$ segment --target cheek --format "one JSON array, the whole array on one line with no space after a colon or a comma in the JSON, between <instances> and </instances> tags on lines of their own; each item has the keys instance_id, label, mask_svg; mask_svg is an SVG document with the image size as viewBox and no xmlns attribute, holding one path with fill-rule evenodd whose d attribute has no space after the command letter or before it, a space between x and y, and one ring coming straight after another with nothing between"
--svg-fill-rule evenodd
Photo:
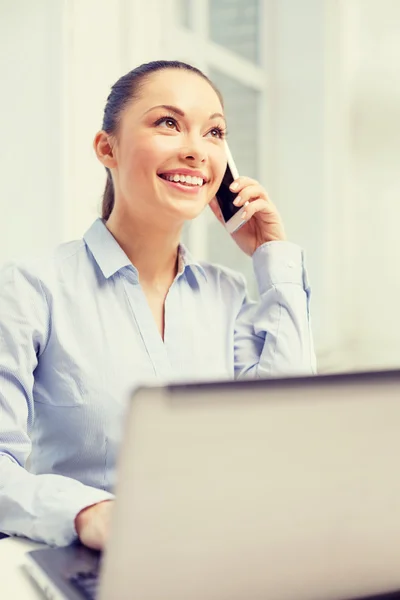
<instances>
[{"instance_id":1,"label":"cheek","mask_svg":"<svg viewBox=\"0 0 400 600\"><path fill-rule=\"evenodd\" d=\"M157 169L165 163L171 163L177 157L182 141L179 136L158 135L149 140L147 147L147 152L153 163Z\"/></svg>"},{"instance_id":2,"label":"cheek","mask_svg":"<svg viewBox=\"0 0 400 600\"><path fill-rule=\"evenodd\" d=\"M171 137L156 136L144 139L126 149L125 153L126 159L126 167L132 175L142 176L146 173L153 173L160 168L163 163L171 159L171 154L175 154L177 147L177 142Z\"/></svg>"},{"instance_id":3,"label":"cheek","mask_svg":"<svg viewBox=\"0 0 400 600\"><path fill-rule=\"evenodd\" d=\"M213 152L210 155L210 162L212 166L213 178L213 183L210 187L210 191L212 191L214 196L220 186L226 169L226 159L224 151L220 148L215 148Z\"/></svg>"}]
</instances>

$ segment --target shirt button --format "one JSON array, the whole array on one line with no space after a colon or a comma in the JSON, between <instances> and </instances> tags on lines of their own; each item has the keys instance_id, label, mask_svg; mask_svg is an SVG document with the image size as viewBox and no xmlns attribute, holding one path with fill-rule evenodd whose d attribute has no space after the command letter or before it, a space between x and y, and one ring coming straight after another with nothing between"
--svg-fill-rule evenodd
<instances>
[{"instance_id":1,"label":"shirt button","mask_svg":"<svg viewBox=\"0 0 400 600\"><path fill-rule=\"evenodd\" d=\"M294 268L295 266L295 262L293 261L288 261L287 266L290 268Z\"/></svg>"}]
</instances>

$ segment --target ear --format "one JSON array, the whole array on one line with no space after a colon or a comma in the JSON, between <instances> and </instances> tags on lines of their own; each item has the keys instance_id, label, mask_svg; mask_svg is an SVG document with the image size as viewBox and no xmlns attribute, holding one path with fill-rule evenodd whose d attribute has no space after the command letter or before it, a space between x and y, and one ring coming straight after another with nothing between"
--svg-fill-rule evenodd
<instances>
[{"instance_id":1,"label":"ear","mask_svg":"<svg viewBox=\"0 0 400 600\"><path fill-rule=\"evenodd\" d=\"M104 131L101 131L96 134L93 144L94 149L97 157L100 162L106 167L111 169L116 166L116 161L114 157L113 150L111 143L112 139L111 136Z\"/></svg>"}]
</instances>

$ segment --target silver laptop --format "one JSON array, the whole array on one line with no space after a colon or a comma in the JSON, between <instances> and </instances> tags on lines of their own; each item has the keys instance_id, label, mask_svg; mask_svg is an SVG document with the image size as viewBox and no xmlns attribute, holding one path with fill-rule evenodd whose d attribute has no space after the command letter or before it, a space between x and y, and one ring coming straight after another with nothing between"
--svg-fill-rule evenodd
<instances>
[{"instance_id":1,"label":"silver laptop","mask_svg":"<svg viewBox=\"0 0 400 600\"><path fill-rule=\"evenodd\" d=\"M371 597L400 598L400 532L400 372L391 372L249 382L173 386L138 390L133 397L120 456L117 496L110 542L100 562L100 600L266 600L320 600ZM75 567L87 549L76 548L39 550L30 553L30 573L51 581L60 598L79 598L60 586L60 573L55 574L58 551L66 574L65 557L68 551Z\"/></svg>"}]
</instances>

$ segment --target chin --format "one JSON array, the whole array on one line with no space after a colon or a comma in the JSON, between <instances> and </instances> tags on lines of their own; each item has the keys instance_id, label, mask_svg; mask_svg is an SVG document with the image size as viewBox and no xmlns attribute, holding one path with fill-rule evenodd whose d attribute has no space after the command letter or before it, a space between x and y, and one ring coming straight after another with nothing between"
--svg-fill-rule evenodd
<instances>
[{"instance_id":1,"label":"chin","mask_svg":"<svg viewBox=\"0 0 400 600\"><path fill-rule=\"evenodd\" d=\"M199 199L197 201L189 200L181 200L177 201L174 199L170 202L168 202L169 206L169 211L170 215L181 220L185 221L189 221L193 220L199 216L209 204L208 200L204 201Z\"/></svg>"},{"instance_id":2,"label":"chin","mask_svg":"<svg viewBox=\"0 0 400 600\"><path fill-rule=\"evenodd\" d=\"M187 207L184 208L179 211L180 217L185 221L191 221L195 219L201 215L205 209L208 204L202 204L201 206L197 206Z\"/></svg>"}]
</instances>

